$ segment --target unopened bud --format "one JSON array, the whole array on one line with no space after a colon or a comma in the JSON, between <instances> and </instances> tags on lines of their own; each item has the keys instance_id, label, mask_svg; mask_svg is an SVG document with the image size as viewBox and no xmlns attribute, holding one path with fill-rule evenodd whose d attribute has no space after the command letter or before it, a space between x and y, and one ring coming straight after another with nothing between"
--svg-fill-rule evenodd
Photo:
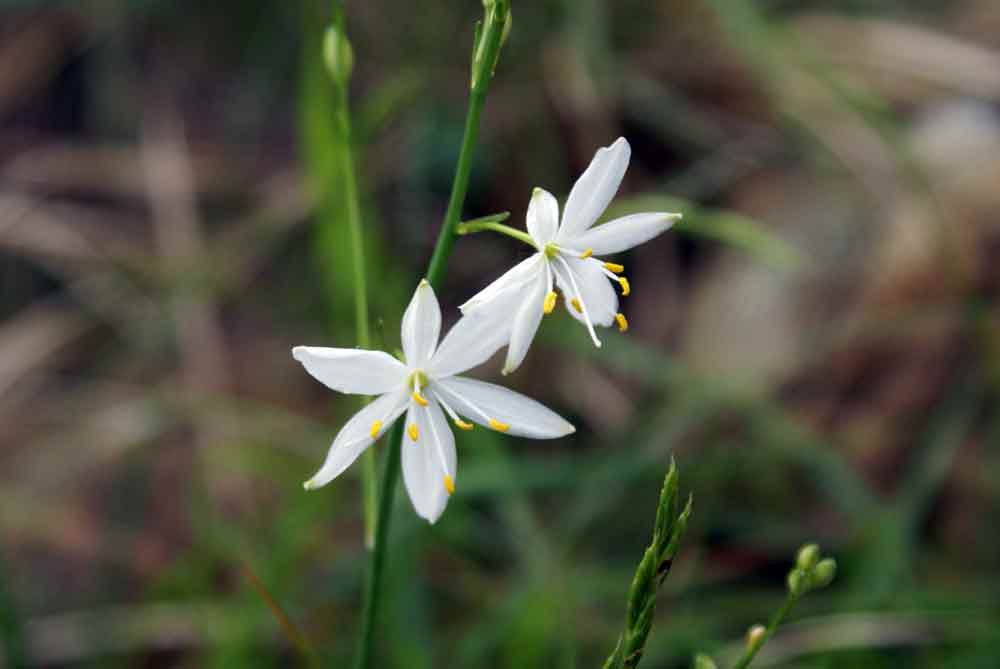
<instances>
[{"instance_id":1,"label":"unopened bud","mask_svg":"<svg viewBox=\"0 0 1000 669\"><path fill-rule=\"evenodd\" d=\"M790 593L797 596L801 595L806 591L808 583L806 574L802 570L795 568L790 571L787 577L787 586Z\"/></svg>"},{"instance_id":2,"label":"unopened bud","mask_svg":"<svg viewBox=\"0 0 1000 669\"><path fill-rule=\"evenodd\" d=\"M820 557L820 549L818 545L814 544L808 544L799 549L796 560L796 566L800 569L807 572L813 569Z\"/></svg>"},{"instance_id":3,"label":"unopened bud","mask_svg":"<svg viewBox=\"0 0 1000 669\"><path fill-rule=\"evenodd\" d=\"M747 650L756 650L763 641L766 633L766 628L762 625L758 624L750 627L747 632L745 641Z\"/></svg>"},{"instance_id":4,"label":"unopened bud","mask_svg":"<svg viewBox=\"0 0 1000 669\"><path fill-rule=\"evenodd\" d=\"M717 664L707 655L703 654L699 654L694 658L693 669L717 669Z\"/></svg>"},{"instance_id":5,"label":"unopened bud","mask_svg":"<svg viewBox=\"0 0 1000 669\"><path fill-rule=\"evenodd\" d=\"M821 588L828 586L833 580L836 574L837 567L836 562L833 558L825 558L818 563L815 567L812 574L812 587Z\"/></svg>"},{"instance_id":6,"label":"unopened bud","mask_svg":"<svg viewBox=\"0 0 1000 669\"><path fill-rule=\"evenodd\" d=\"M353 68L353 50L347 37L337 30L336 26L330 26L326 31L323 44L323 55L326 66L331 76L336 82L345 83L350 78Z\"/></svg>"}]
</instances>

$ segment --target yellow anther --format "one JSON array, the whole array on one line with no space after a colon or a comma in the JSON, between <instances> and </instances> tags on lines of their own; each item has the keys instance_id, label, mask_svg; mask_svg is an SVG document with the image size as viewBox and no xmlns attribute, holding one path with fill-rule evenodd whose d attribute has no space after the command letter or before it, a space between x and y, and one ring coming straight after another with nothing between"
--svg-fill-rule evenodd
<instances>
[{"instance_id":1,"label":"yellow anther","mask_svg":"<svg viewBox=\"0 0 1000 669\"><path fill-rule=\"evenodd\" d=\"M421 396L419 392L414 391L412 394L412 399L422 406L428 406L428 401L422 396Z\"/></svg>"},{"instance_id":2,"label":"yellow anther","mask_svg":"<svg viewBox=\"0 0 1000 669\"><path fill-rule=\"evenodd\" d=\"M619 277L618 281L621 287L623 297L624 296L628 296L630 293L630 285L628 279L625 277Z\"/></svg>"},{"instance_id":3,"label":"yellow anther","mask_svg":"<svg viewBox=\"0 0 1000 669\"><path fill-rule=\"evenodd\" d=\"M582 313L582 306L578 298L572 298L571 303L572 305L578 313Z\"/></svg>"},{"instance_id":4,"label":"yellow anther","mask_svg":"<svg viewBox=\"0 0 1000 669\"><path fill-rule=\"evenodd\" d=\"M382 421L376 419L371 426L370 435L372 439L376 439L380 430L382 426Z\"/></svg>"},{"instance_id":5,"label":"yellow anther","mask_svg":"<svg viewBox=\"0 0 1000 669\"><path fill-rule=\"evenodd\" d=\"M445 488L449 495L454 494L455 488L454 482L453 478L449 475L444 475L444 484Z\"/></svg>"},{"instance_id":6,"label":"yellow anther","mask_svg":"<svg viewBox=\"0 0 1000 669\"><path fill-rule=\"evenodd\" d=\"M606 269L614 273L618 274L624 271L624 266L620 264L608 262L605 262L603 265L605 269Z\"/></svg>"},{"instance_id":7,"label":"yellow anther","mask_svg":"<svg viewBox=\"0 0 1000 669\"><path fill-rule=\"evenodd\" d=\"M586 250L581 253L579 257L582 259L590 258L593 254L593 250L591 248L587 248Z\"/></svg>"},{"instance_id":8,"label":"yellow anther","mask_svg":"<svg viewBox=\"0 0 1000 669\"><path fill-rule=\"evenodd\" d=\"M615 317L618 327L619 331L623 333L627 331L629 326L626 317L621 313L617 313Z\"/></svg>"},{"instance_id":9,"label":"yellow anther","mask_svg":"<svg viewBox=\"0 0 1000 669\"><path fill-rule=\"evenodd\" d=\"M543 311L545 315L550 314L553 310L555 306L557 298L557 294L553 291L549 291L545 298L543 306Z\"/></svg>"},{"instance_id":10,"label":"yellow anther","mask_svg":"<svg viewBox=\"0 0 1000 669\"><path fill-rule=\"evenodd\" d=\"M461 429L467 431L473 430L474 426L472 423L469 423L457 418L454 421L455 425Z\"/></svg>"},{"instance_id":11,"label":"yellow anther","mask_svg":"<svg viewBox=\"0 0 1000 669\"><path fill-rule=\"evenodd\" d=\"M411 423L408 427L407 431L409 436L411 440L415 442L418 440L419 434L418 426L414 423Z\"/></svg>"},{"instance_id":12,"label":"yellow anther","mask_svg":"<svg viewBox=\"0 0 1000 669\"><path fill-rule=\"evenodd\" d=\"M488 421L491 428L497 431L503 432L507 432L509 429L509 424L503 423L492 418Z\"/></svg>"}]
</instances>

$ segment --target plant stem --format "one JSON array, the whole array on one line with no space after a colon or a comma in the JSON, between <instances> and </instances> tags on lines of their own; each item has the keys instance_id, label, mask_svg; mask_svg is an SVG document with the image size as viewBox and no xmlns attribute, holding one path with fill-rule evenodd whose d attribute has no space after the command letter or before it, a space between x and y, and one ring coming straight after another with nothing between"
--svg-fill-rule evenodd
<instances>
[{"instance_id":1,"label":"plant stem","mask_svg":"<svg viewBox=\"0 0 1000 669\"><path fill-rule=\"evenodd\" d=\"M478 37L475 45L472 83L461 148L448 206L426 274L427 279L435 289L440 287L454 243L455 232L467 192L474 148L477 140L480 120L493 70L504 36L504 26L508 25L509 9L504 1L500 0L487 10L483 30L477 33ZM372 665L374 637L391 517L401 458L399 446L403 437L403 421L397 421L390 434L379 494L374 546L366 587L358 649L355 664L356 669L369 669Z\"/></svg>"},{"instance_id":2,"label":"plant stem","mask_svg":"<svg viewBox=\"0 0 1000 669\"><path fill-rule=\"evenodd\" d=\"M475 220L461 223L457 228L456 233L460 235L472 234L483 231L491 231L503 234L523 242L531 246L536 249L538 248L533 239L525 232L492 220Z\"/></svg>"},{"instance_id":3,"label":"plant stem","mask_svg":"<svg viewBox=\"0 0 1000 669\"><path fill-rule=\"evenodd\" d=\"M758 642L748 646L741 657L734 666L733 669L746 669L750 664L759 651L770 638L801 596L793 593L790 591L783 604L779 609L772 617L767 626L763 635Z\"/></svg>"}]
</instances>

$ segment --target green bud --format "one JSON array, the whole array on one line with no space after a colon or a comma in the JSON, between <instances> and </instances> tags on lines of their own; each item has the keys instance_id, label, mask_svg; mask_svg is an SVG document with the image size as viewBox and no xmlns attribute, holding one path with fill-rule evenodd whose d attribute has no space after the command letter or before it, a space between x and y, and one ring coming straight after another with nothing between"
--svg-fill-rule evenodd
<instances>
[{"instance_id":1,"label":"green bud","mask_svg":"<svg viewBox=\"0 0 1000 669\"><path fill-rule=\"evenodd\" d=\"M797 555L796 564L797 568L807 572L813 569L820 557L820 549L818 545L814 544L809 544L800 548Z\"/></svg>"},{"instance_id":2,"label":"green bud","mask_svg":"<svg viewBox=\"0 0 1000 669\"><path fill-rule=\"evenodd\" d=\"M790 593L797 596L802 595L807 590L808 582L806 573L796 567L788 573L787 580L787 586Z\"/></svg>"},{"instance_id":3,"label":"green bud","mask_svg":"<svg viewBox=\"0 0 1000 669\"><path fill-rule=\"evenodd\" d=\"M694 658L693 669L717 669L717 664L707 655L703 654L699 654Z\"/></svg>"},{"instance_id":4,"label":"green bud","mask_svg":"<svg viewBox=\"0 0 1000 669\"><path fill-rule=\"evenodd\" d=\"M350 77L353 69L353 50L347 37L337 30L336 26L330 26L326 31L323 44L323 55L327 69L334 81L345 84Z\"/></svg>"},{"instance_id":5,"label":"green bud","mask_svg":"<svg viewBox=\"0 0 1000 669\"><path fill-rule=\"evenodd\" d=\"M836 562L833 558L826 558L818 562L812 574L812 587L821 588L828 586L833 580L836 574L837 567Z\"/></svg>"}]
</instances>

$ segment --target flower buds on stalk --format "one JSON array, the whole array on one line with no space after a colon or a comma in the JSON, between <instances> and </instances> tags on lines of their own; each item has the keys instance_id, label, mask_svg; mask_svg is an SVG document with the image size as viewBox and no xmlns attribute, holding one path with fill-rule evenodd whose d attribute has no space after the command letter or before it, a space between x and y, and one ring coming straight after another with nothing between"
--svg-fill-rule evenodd
<instances>
[{"instance_id":1,"label":"flower buds on stalk","mask_svg":"<svg viewBox=\"0 0 1000 669\"><path fill-rule=\"evenodd\" d=\"M796 598L811 590L825 587L831 583L836 573L836 561L832 558L821 558L820 549L816 544L809 544L801 547L797 554L795 567L790 571L787 577L787 586L790 594Z\"/></svg>"},{"instance_id":2,"label":"flower buds on stalk","mask_svg":"<svg viewBox=\"0 0 1000 669\"><path fill-rule=\"evenodd\" d=\"M471 70L471 82L470 86L473 90L477 89L482 82L492 77L494 73L500 52L509 34L512 23L512 18L509 0L483 0L484 14L484 19L477 24L474 40L474 49Z\"/></svg>"}]
</instances>

